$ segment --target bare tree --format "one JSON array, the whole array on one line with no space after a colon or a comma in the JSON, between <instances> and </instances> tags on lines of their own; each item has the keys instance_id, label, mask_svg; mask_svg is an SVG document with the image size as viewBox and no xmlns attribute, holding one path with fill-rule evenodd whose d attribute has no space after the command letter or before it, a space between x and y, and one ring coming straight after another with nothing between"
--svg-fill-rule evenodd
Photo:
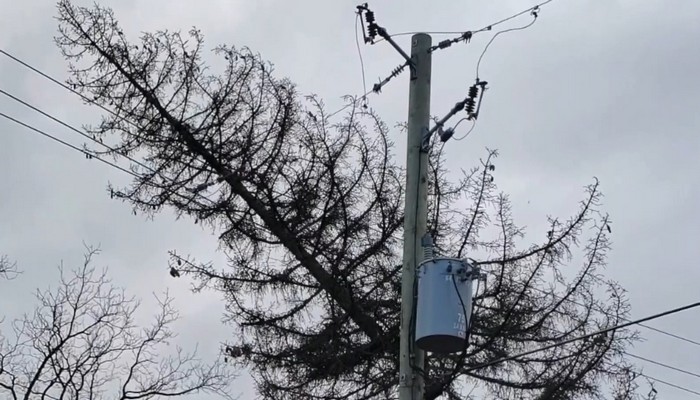
<instances>
[{"instance_id":1,"label":"bare tree","mask_svg":"<svg viewBox=\"0 0 700 400\"><path fill-rule=\"evenodd\" d=\"M19 272L17 268L16 262L12 262L5 254L0 257L0 277L7 279L13 279Z\"/></svg>"},{"instance_id":2,"label":"bare tree","mask_svg":"<svg viewBox=\"0 0 700 400\"><path fill-rule=\"evenodd\" d=\"M53 290L37 291L38 303L33 313L14 322L12 335L4 337L0 343L0 397L7 399L148 399L184 396L197 393L214 393L226 398L232 398L228 392L233 376L229 368L219 361L207 366L198 360L195 353L169 347L175 335L170 327L178 316L167 293L159 302L160 310L150 326L139 328L134 321L134 315L139 303L133 298L127 297L124 291L112 286L105 272L98 272L90 266L96 249L88 249L83 266L69 273L60 268L61 276L59 285Z\"/></svg>"},{"instance_id":3,"label":"bare tree","mask_svg":"<svg viewBox=\"0 0 700 400\"><path fill-rule=\"evenodd\" d=\"M291 81L274 77L272 66L247 49L219 45L213 52L225 65L217 74L205 62L204 41L200 31L143 33L137 45L127 40L110 9L76 7L66 0L59 2L59 35L55 40L70 64L70 84L90 102L114 110L90 130L95 138L113 144L112 156L141 157L131 167L139 177L127 188L110 188L111 193L149 216L168 206L216 231L230 265L220 267L172 254L172 271L196 277L201 286L215 287L225 295L228 319L240 332L227 349L227 355L253 371L261 397L269 399L395 399L398 380L399 303L404 184L403 169L395 162L388 128L373 111L358 106L357 99L348 98L346 113L333 121L317 97L300 97ZM524 358L493 364L497 359L618 324L629 312L623 289L599 275L609 248L609 218L601 212L598 181L587 187L581 205L570 219L552 218L541 243L521 247L525 229L513 223L509 198L498 190L494 182L496 151L489 151L481 165L452 182L443 165L443 150L434 145L431 155L431 228L440 254L472 258L490 276L476 299L470 347L456 357L430 357L425 371L428 400L444 395L454 399L475 386L500 399L603 398L610 381L627 382L629 368L621 353L636 333L622 330L591 340L570 343Z\"/></svg>"}]
</instances>

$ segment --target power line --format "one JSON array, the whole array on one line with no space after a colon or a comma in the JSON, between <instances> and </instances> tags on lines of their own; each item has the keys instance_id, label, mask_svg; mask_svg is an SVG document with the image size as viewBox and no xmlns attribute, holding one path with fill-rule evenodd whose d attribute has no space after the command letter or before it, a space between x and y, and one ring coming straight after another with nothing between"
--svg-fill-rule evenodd
<instances>
[{"instance_id":1,"label":"power line","mask_svg":"<svg viewBox=\"0 0 700 400\"><path fill-rule=\"evenodd\" d=\"M62 82L24 61L2 49L0 49L0 54L2 54L23 66L29 69L54 83L75 94L82 98L87 103L95 105L114 116L118 116L117 113L87 97L81 93ZM125 121L136 127L136 125L132 122L127 120Z\"/></svg>"},{"instance_id":2,"label":"power line","mask_svg":"<svg viewBox=\"0 0 700 400\"><path fill-rule=\"evenodd\" d=\"M623 350L621 353L627 356L659 366L668 369L679 372L698 378L700 378L700 374L693 372L671 365L663 363L658 361L633 354ZM553 329L548 329L554 333L559 334L563 333Z\"/></svg>"},{"instance_id":3,"label":"power line","mask_svg":"<svg viewBox=\"0 0 700 400\"><path fill-rule=\"evenodd\" d=\"M700 374L696 373L677 367L663 363L650 359L633 354L628 352L624 352L627 356L647 362L669 369L689 375L700 379Z\"/></svg>"},{"instance_id":4,"label":"power line","mask_svg":"<svg viewBox=\"0 0 700 400\"><path fill-rule=\"evenodd\" d=\"M621 353L632 358L638 359L664 368L679 372L698 378L700 378L700 374L693 372L677 367L667 364L651 359L640 356L630 353L626 351L621 351ZM557 331L553 329L549 330L560 335L562 332Z\"/></svg>"},{"instance_id":5,"label":"power line","mask_svg":"<svg viewBox=\"0 0 700 400\"><path fill-rule=\"evenodd\" d=\"M676 334L671 333L667 331L662 330L643 323L638 323L639 326L649 330L654 331L679 340L698 346L700 346L700 342L692 340ZM578 302L567 297L557 296L540 288L532 287L530 288L534 290L538 291L544 294L550 295L554 298L558 300L564 300L582 307L587 308L588 306L580 302ZM613 314L599 307L594 310L608 316L614 316ZM622 317L618 317L623 321L627 322L632 321L628 318ZM595 278L604 283L606 283L603 279L598 278L594 275L589 275Z\"/></svg>"},{"instance_id":6,"label":"power line","mask_svg":"<svg viewBox=\"0 0 700 400\"><path fill-rule=\"evenodd\" d=\"M557 342L553 344L530 350L510 356L486 362L469 368L463 372L469 372L505 362L514 360L521 357L558 347L581 340L589 338L634 325L684 311L695 308L700 307L700 302L694 303L677 308L669 310L640 319L620 324L591 333Z\"/></svg>"},{"instance_id":7,"label":"power line","mask_svg":"<svg viewBox=\"0 0 700 400\"><path fill-rule=\"evenodd\" d=\"M532 11L534 17L532 21L526 25L521 27L513 28L502 30L496 33L489 41L482 52L478 60L476 68L476 78L479 82L479 69L483 58L490 46L496 38L500 35L504 33L515 31L523 30L531 26L535 23L537 19L537 15L535 11Z\"/></svg>"},{"instance_id":8,"label":"power line","mask_svg":"<svg viewBox=\"0 0 700 400\"><path fill-rule=\"evenodd\" d=\"M358 100L366 98L366 96L374 92L370 90L360 97L355 96L352 101L347 104L339 109L327 115L326 114L326 119L329 119L350 107L356 105L356 104Z\"/></svg>"},{"instance_id":9,"label":"power line","mask_svg":"<svg viewBox=\"0 0 700 400\"><path fill-rule=\"evenodd\" d=\"M119 152L93 137L86 134L73 126L1 89L0 93L4 94L12 99L79 134L114 152L116 156L122 156L158 175L163 180L170 183L176 183L173 179L166 177L150 167L137 160ZM85 150L55 137L28 124L3 114L0 115L20 125L32 130L60 143L85 155L89 158L95 158L121 171L128 173L134 177L148 184L145 177L141 176L134 172L124 168L118 165L107 161ZM120 117L116 113L108 108L96 103L80 93L40 70L1 49L0 53L5 55L15 61L45 78L79 96L91 104L96 105L107 112L115 116ZM212 184L201 184L190 190L194 194L194 198L199 197L211 204L215 206L219 205L217 202L201 194L201 190ZM188 201L194 200L183 195L172 189L166 188L160 188L173 195L186 199ZM350 103L326 117L329 118L356 103L358 99L356 98ZM123 120L133 126L139 128L137 124L125 118ZM215 182L221 182L224 178L219 178ZM155 186L151 182L150 186Z\"/></svg>"},{"instance_id":10,"label":"power line","mask_svg":"<svg viewBox=\"0 0 700 400\"><path fill-rule=\"evenodd\" d=\"M682 386L665 381L651 376L643 373L639 373L640 376L643 376L656 382L687 392L693 394L697 396L700 396L700 392L692 390Z\"/></svg>"},{"instance_id":11,"label":"power line","mask_svg":"<svg viewBox=\"0 0 700 400\"><path fill-rule=\"evenodd\" d=\"M155 172L155 170L140 161L133 158L125 154L117 152L116 149L106 144L92 136L59 119L54 116L23 100L9 93L2 89L0 89L0 93L25 106L33 110L71 130L111 151L148 170L151 172ZM90 154L92 156L96 155Z\"/></svg>"},{"instance_id":12,"label":"power line","mask_svg":"<svg viewBox=\"0 0 700 400\"><path fill-rule=\"evenodd\" d=\"M453 140L459 141L465 139L474 130L476 123L476 119L472 119L472 124L471 126L465 134L458 138L453 136ZM466 120L468 120L468 118L461 118L455 125L452 129L456 129L460 123Z\"/></svg>"},{"instance_id":13,"label":"power line","mask_svg":"<svg viewBox=\"0 0 700 400\"><path fill-rule=\"evenodd\" d=\"M471 31L473 35L474 34L486 31L490 31L494 27L501 24L511 20L545 5L555 0L547 0L510 16L485 26L477 30ZM418 33L423 33L435 35L448 35L463 34L470 31L426 31L421 32L415 31L408 32L403 32L390 35L391 37L411 35ZM377 42L382 40L380 38Z\"/></svg>"},{"instance_id":14,"label":"power line","mask_svg":"<svg viewBox=\"0 0 700 400\"><path fill-rule=\"evenodd\" d=\"M35 67L3 49L0 49L0 53L26 68L32 71L55 84L69 91L78 96L89 104L96 106L108 113L116 117L120 116L114 111L96 102L69 86L48 74ZM326 118L330 118L336 115L350 107L356 104L358 100L365 99L369 94L376 93L375 89L366 91L361 97L355 96L353 101L326 116ZM394 77L396 72L400 68L396 68L392 73L390 77L384 80L387 81ZM135 123L125 118L124 121L133 126L138 127ZM131 159L134 163L139 163L138 161ZM91 140L95 140L88 135L87 137ZM107 147L109 150L114 150L108 147ZM363 68L363 76L364 74L364 66ZM103 143L97 142L103 145ZM144 166L146 168L150 167Z\"/></svg>"},{"instance_id":15,"label":"power line","mask_svg":"<svg viewBox=\"0 0 700 400\"><path fill-rule=\"evenodd\" d=\"M15 123L33 131L65 146L84 154L88 158L94 158L110 166L128 174L129 174L138 179L142 179L142 177L132 171L129 170L95 155L91 154L87 151L81 148L56 137L40 129L7 115L7 114L0 112L0 116L1 116Z\"/></svg>"},{"instance_id":16,"label":"power line","mask_svg":"<svg viewBox=\"0 0 700 400\"><path fill-rule=\"evenodd\" d=\"M356 14L355 25L355 38L361 69L362 76L363 90L365 93L367 92L365 68L359 39L359 35L358 26L361 22L361 15L359 12ZM364 101L366 106L366 97L362 96Z\"/></svg>"},{"instance_id":17,"label":"power line","mask_svg":"<svg viewBox=\"0 0 700 400\"><path fill-rule=\"evenodd\" d=\"M165 181L175 184L175 181L162 175L152 168L138 160L117 151L112 147L89 135L60 119L25 101L1 89L0 93L21 104L35 111L90 140L108 149L113 152L115 156L121 156L148 170L152 173L156 174ZM95 158L109 166L128 174L140 181L147 182L145 177L136 173L117 164L106 160L88 151L56 137L47 132L33 126L1 112L1 116L15 123L42 135L59 143L83 154L89 159ZM218 203L201 194L197 189L193 190L194 197L200 197L214 205ZM166 188L162 188L167 192L186 199L192 200L174 190ZM147 183L151 186L157 187L155 184ZM127 120L124 120L134 125L134 123Z\"/></svg>"}]
</instances>

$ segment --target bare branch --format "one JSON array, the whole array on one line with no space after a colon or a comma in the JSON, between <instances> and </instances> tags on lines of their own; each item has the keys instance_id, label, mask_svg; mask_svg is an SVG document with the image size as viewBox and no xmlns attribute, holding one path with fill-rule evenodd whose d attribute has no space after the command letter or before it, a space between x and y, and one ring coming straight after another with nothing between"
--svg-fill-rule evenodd
<instances>
[{"instance_id":1,"label":"bare branch","mask_svg":"<svg viewBox=\"0 0 700 400\"><path fill-rule=\"evenodd\" d=\"M115 383L122 382L119 399L147 399L159 396L173 397L202 392L214 393L226 398L231 398L229 391L233 374L223 362L217 362L207 365L198 360L195 353L189 353L178 348L174 355L167 355L170 341L176 336L169 328L178 316L172 305L172 299L166 295L160 302L160 311L151 327L140 329L134 322L134 315L139 303L111 284L105 271L98 272L91 265L98 249L88 248L83 265L69 272L60 267L61 276L59 285L53 290L38 291L36 295L38 304L33 313L15 322L14 339L3 341L0 350L0 392L14 399L50 399L73 398L100 399L113 397L110 393Z\"/></svg>"}]
</instances>

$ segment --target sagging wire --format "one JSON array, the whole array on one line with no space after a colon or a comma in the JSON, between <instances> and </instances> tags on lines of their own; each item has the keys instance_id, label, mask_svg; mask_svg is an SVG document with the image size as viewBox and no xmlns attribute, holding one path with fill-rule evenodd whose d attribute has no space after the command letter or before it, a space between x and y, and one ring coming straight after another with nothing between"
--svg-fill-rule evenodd
<instances>
[{"instance_id":1,"label":"sagging wire","mask_svg":"<svg viewBox=\"0 0 700 400\"><path fill-rule=\"evenodd\" d=\"M472 118L472 124L471 126L465 134L458 138L453 136L453 140L458 141L460 141L466 138L474 129L476 124L476 120ZM451 128L453 132L454 132L460 123L464 121L468 120L468 118L462 118L456 123L454 127Z\"/></svg>"},{"instance_id":2,"label":"sagging wire","mask_svg":"<svg viewBox=\"0 0 700 400\"><path fill-rule=\"evenodd\" d=\"M523 30L533 25L536 21L538 17L539 13L539 6L532 7L530 14L534 17L532 21L526 25L519 27L502 30L496 33L489 41L482 52L478 60L476 68L476 78L478 82L479 76L480 65L484 56L492 43L498 36L504 33L515 31Z\"/></svg>"},{"instance_id":3,"label":"sagging wire","mask_svg":"<svg viewBox=\"0 0 700 400\"><path fill-rule=\"evenodd\" d=\"M487 82L480 79L480 66L483 58L490 46L499 35L508 32L526 29L534 24L539 15L539 5L526 10L533 16L533 20L528 24L521 27L508 29L497 32L489 41L482 52L478 60L476 67L476 83L471 86L468 91L468 96L462 101L457 103L449 113L443 118L437 121L435 126L428 132L422 144L422 150L426 151L430 144L430 140L433 133L437 132L440 137L440 140L444 143L453 137L457 126L464 120L468 120L473 121L472 127L461 138L455 138L455 140L461 140L465 138L472 132L475 127L482 103L484 93L486 89ZM433 46L430 50L440 49L448 47L452 44L461 41L468 42L474 34L471 32L467 32L456 38L447 40L440 42L437 46ZM462 108L467 112L468 116L462 119L453 127L444 129L444 124ZM500 23L516 17L523 14L522 12L512 17L510 17L499 22ZM492 29L491 25L479 31Z\"/></svg>"},{"instance_id":4,"label":"sagging wire","mask_svg":"<svg viewBox=\"0 0 700 400\"><path fill-rule=\"evenodd\" d=\"M474 34L487 31L490 31L496 26L511 20L534 10L539 10L539 8L555 0L547 0L542 2L510 16L485 26L480 29L471 31L424 31L420 32L416 31L403 32L390 35L392 37L411 35L419 33L424 33L434 35L452 35L457 34L460 36L451 40L458 43L460 37L469 33ZM377 43L384 39L379 39L374 42ZM444 47L449 47L451 44Z\"/></svg>"},{"instance_id":5,"label":"sagging wire","mask_svg":"<svg viewBox=\"0 0 700 400\"><path fill-rule=\"evenodd\" d=\"M358 25L360 25L361 21L361 14L358 9L358 12L356 13L355 26L355 38L361 69L363 88L363 92L367 94L366 76L364 63L360 44L359 39ZM366 95L363 95L362 99L363 103L363 108L368 108ZM364 26L363 29L364 32Z\"/></svg>"}]
</instances>

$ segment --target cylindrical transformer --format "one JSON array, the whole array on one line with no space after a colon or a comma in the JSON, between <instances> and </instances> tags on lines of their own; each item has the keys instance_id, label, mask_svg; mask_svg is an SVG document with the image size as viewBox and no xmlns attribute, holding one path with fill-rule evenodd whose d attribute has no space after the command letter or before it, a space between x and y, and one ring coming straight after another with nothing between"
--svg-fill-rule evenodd
<instances>
[{"instance_id":1,"label":"cylindrical transformer","mask_svg":"<svg viewBox=\"0 0 700 400\"><path fill-rule=\"evenodd\" d=\"M466 348L467 340L467 331L470 325L472 306L472 293L473 267L464 260L451 258L432 258L421 263L418 270L417 300L415 326L415 333L416 345L425 351L443 354L461 352Z\"/></svg>"}]
</instances>

